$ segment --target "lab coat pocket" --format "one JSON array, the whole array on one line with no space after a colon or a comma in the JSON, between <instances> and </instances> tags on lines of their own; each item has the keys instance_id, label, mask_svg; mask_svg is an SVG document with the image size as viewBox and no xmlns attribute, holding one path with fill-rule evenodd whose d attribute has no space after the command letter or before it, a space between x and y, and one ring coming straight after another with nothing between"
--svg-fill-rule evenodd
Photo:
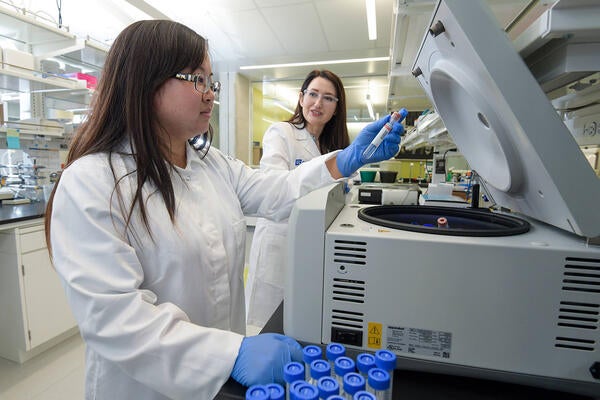
<instances>
[{"instance_id":1,"label":"lab coat pocket","mask_svg":"<svg viewBox=\"0 0 600 400\"><path fill-rule=\"evenodd\" d=\"M270 232L264 236L260 244L260 250L258 258L258 264L257 279L268 284L283 288L285 277L285 273L287 257L287 236Z\"/></svg>"}]
</instances>

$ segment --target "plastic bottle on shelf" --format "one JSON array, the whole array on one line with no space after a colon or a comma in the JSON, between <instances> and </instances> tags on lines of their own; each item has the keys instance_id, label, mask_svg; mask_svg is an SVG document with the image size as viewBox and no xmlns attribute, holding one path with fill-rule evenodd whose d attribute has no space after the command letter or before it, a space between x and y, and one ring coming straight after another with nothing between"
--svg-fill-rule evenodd
<instances>
[{"instance_id":1,"label":"plastic bottle on shelf","mask_svg":"<svg viewBox=\"0 0 600 400\"><path fill-rule=\"evenodd\" d=\"M245 399L248 400L269 400L270 398L269 393L269 389L264 385L252 385L246 390Z\"/></svg>"},{"instance_id":2,"label":"plastic bottle on shelf","mask_svg":"<svg viewBox=\"0 0 600 400\"><path fill-rule=\"evenodd\" d=\"M319 397L324 400L328 399L332 396L339 395L340 389L339 384L336 379L330 376L325 376L318 379L317 386L319 393Z\"/></svg>"},{"instance_id":3,"label":"plastic bottle on shelf","mask_svg":"<svg viewBox=\"0 0 600 400\"><path fill-rule=\"evenodd\" d=\"M347 400L353 400L354 394L360 391L364 391L366 388L366 382L364 378L359 373L351 372L344 375L343 380L343 388L344 394Z\"/></svg>"},{"instance_id":4,"label":"plastic bottle on shelf","mask_svg":"<svg viewBox=\"0 0 600 400\"><path fill-rule=\"evenodd\" d=\"M316 386L318 380L322 377L327 376L331 376L331 368L329 364L326 360L318 359L311 362L310 367L310 376L308 382L309 383Z\"/></svg>"},{"instance_id":5,"label":"plastic bottle on shelf","mask_svg":"<svg viewBox=\"0 0 600 400\"><path fill-rule=\"evenodd\" d=\"M396 364L396 356L393 352L386 350L378 350L375 354L375 361L377 368L383 369L383 370L387 371L390 376L390 393L393 393L393 380L394 372Z\"/></svg>"},{"instance_id":6,"label":"plastic bottle on shelf","mask_svg":"<svg viewBox=\"0 0 600 400\"><path fill-rule=\"evenodd\" d=\"M392 400L391 385L391 378L390 374L386 371L382 369L378 368L371 368L368 373L367 386L367 390L373 394L374 394L377 400Z\"/></svg>"},{"instance_id":7,"label":"plastic bottle on shelf","mask_svg":"<svg viewBox=\"0 0 600 400\"><path fill-rule=\"evenodd\" d=\"M269 399L272 400L284 400L286 395L286 392L282 385L275 383L271 383L265 386L267 387L269 394Z\"/></svg>"},{"instance_id":8,"label":"plastic bottle on shelf","mask_svg":"<svg viewBox=\"0 0 600 400\"><path fill-rule=\"evenodd\" d=\"M305 379L305 368L303 364L298 362L290 362L284 366L284 379L285 383L286 399L290 400L291 385L295 382L303 382Z\"/></svg>"},{"instance_id":9,"label":"plastic bottle on shelf","mask_svg":"<svg viewBox=\"0 0 600 400\"><path fill-rule=\"evenodd\" d=\"M360 353L356 358L356 366L360 374L366 379L368 378L368 371L371 369L376 367L375 362L375 356L370 353Z\"/></svg>"},{"instance_id":10,"label":"plastic bottle on shelf","mask_svg":"<svg viewBox=\"0 0 600 400\"><path fill-rule=\"evenodd\" d=\"M303 348L303 359L305 366L305 380L308 381L310 377L310 366L311 362L315 360L322 359L322 351L320 347L315 345L308 345Z\"/></svg>"},{"instance_id":11,"label":"plastic bottle on shelf","mask_svg":"<svg viewBox=\"0 0 600 400\"><path fill-rule=\"evenodd\" d=\"M341 388L343 388L343 378L346 374L351 372L355 372L356 368L355 367L355 361L350 358L345 356L341 356L336 359L334 364L335 364L334 371L335 369L335 376Z\"/></svg>"}]
</instances>

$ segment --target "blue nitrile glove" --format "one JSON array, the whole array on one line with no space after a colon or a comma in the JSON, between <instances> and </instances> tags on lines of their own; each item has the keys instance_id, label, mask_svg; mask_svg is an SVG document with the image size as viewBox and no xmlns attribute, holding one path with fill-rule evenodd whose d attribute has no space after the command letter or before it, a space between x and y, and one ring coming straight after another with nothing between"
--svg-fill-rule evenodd
<instances>
[{"instance_id":1,"label":"blue nitrile glove","mask_svg":"<svg viewBox=\"0 0 600 400\"><path fill-rule=\"evenodd\" d=\"M238 355L234 365L231 377L244 386L250 386L255 384L284 383L283 376L283 370L285 365L292 361L303 362L302 347L298 342L292 338L281 334L271 333L266 333L253 336L245 337L241 344Z\"/></svg>"},{"instance_id":2,"label":"blue nitrile glove","mask_svg":"<svg viewBox=\"0 0 600 400\"><path fill-rule=\"evenodd\" d=\"M399 151L400 137L405 131L401 122L408 113L406 109L400 109L401 119L392 125L392 129L383 140L373 155L367 159L363 158L363 153L382 128L390 119L391 115L388 115L366 126L349 146L337 154L337 166L341 174L345 177L349 176L365 164L387 160L394 156Z\"/></svg>"}]
</instances>

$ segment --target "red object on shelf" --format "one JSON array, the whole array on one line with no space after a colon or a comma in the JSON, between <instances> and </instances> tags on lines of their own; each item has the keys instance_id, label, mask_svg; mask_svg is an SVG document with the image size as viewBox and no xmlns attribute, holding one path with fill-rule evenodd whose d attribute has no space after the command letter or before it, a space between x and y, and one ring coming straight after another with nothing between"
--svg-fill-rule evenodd
<instances>
[{"instance_id":1,"label":"red object on shelf","mask_svg":"<svg viewBox=\"0 0 600 400\"><path fill-rule=\"evenodd\" d=\"M80 80L85 80L86 82L86 87L89 89L95 89L97 85L97 78L94 76L87 74L79 72L75 72L77 73L70 73L63 75L70 78L74 78Z\"/></svg>"}]
</instances>

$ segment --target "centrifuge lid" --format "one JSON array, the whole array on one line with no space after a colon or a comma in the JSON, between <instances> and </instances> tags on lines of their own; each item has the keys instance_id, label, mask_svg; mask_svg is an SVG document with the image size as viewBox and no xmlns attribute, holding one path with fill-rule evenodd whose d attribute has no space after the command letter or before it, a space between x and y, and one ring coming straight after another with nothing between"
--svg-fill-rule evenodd
<instances>
[{"instance_id":1,"label":"centrifuge lid","mask_svg":"<svg viewBox=\"0 0 600 400\"><path fill-rule=\"evenodd\" d=\"M586 237L600 236L600 213L597 208L600 197L600 182L576 143L523 61L514 48L485 2L473 2L461 0L442 0L437 5L430 24L413 66L413 72L436 108L458 148L473 169L484 179L486 187L496 203L534 218Z\"/></svg>"}]
</instances>

